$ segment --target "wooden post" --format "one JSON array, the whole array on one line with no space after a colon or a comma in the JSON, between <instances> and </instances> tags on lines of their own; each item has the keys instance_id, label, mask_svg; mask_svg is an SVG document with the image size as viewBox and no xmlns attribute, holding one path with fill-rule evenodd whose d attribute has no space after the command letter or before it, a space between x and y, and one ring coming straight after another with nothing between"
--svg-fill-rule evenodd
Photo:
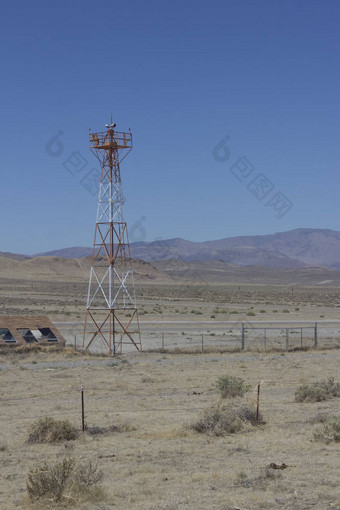
<instances>
[{"instance_id":1,"label":"wooden post","mask_svg":"<svg viewBox=\"0 0 340 510\"><path fill-rule=\"evenodd\" d=\"M201 345L201 349L203 354L204 348L204 335L202 333Z\"/></svg>"},{"instance_id":2,"label":"wooden post","mask_svg":"<svg viewBox=\"0 0 340 510\"><path fill-rule=\"evenodd\" d=\"M81 399L82 417L82 431L85 432L85 421L84 404L84 387L82 383L81 388Z\"/></svg>"},{"instance_id":3,"label":"wooden post","mask_svg":"<svg viewBox=\"0 0 340 510\"><path fill-rule=\"evenodd\" d=\"M303 329L301 326L301 349L303 346Z\"/></svg>"},{"instance_id":4,"label":"wooden post","mask_svg":"<svg viewBox=\"0 0 340 510\"><path fill-rule=\"evenodd\" d=\"M242 321L241 337L241 348L243 352L245 348L245 333L244 324Z\"/></svg>"},{"instance_id":5,"label":"wooden post","mask_svg":"<svg viewBox=\"0 0 340 510\"><path fill-rule=\"evenodd\" d=\"M286 329L286 350L290 349L289 348L289 331L287 327Z\"/></svg>"},{"instance_id":6,"label":"wooden post","mask_svg":"<svg viewBox=\"0 0 340 510\"><path fill-rule=\"evenodd\" d=\"M75 333L74 338L74 348L76 352L77 349L77 338Z\"/></svg>"},{"instance_id":7,"label":"wooden post","mask_svg":"<svg viewBox=\"0 0 340 510\"><path fill-rule=\"evenodd\" d=\"M266 349L266 331L267 331L265 327L264 332L264 346Z\"/></svg>"},{"instance_id":8,"label":"wooden post","mask_svg":"<svg viewBox=\"0 0 340 510\"><path fill-rule=\"evenodd\" d=\"M164 333L162 333L162 350L164 353Z\"/></svg>"}]
</instances>

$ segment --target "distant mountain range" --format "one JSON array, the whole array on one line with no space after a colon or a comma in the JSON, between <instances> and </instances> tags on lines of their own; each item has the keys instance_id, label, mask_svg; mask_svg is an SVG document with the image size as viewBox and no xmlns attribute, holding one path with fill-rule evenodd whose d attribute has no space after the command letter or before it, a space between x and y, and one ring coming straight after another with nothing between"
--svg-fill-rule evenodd
<instances>
[{"instance_id":1,"label":"distant mountain range","mask_svg":"<svg viewBox=\"0 0 340 510\"><path fill-rule=\"evenodd\" d=\"M151 262L158 260L178 260L187 262L206 261L219 261L239 266L260 266L272 268L296 268L308 266L321 266L334 269L340 269L340 232L326 229L319 229L302 228L289 231L266 235L231 237L215 241L193 242L178 238L153 242L143 242L131 243L131 254L133 258ZM69 258L79 258L91 255L92 249L88 247L71 247L38 254L40 256L53 256ZM15 258L26 258L19 255L2 253L3 256Z\"/></svg>"}]
</instances>

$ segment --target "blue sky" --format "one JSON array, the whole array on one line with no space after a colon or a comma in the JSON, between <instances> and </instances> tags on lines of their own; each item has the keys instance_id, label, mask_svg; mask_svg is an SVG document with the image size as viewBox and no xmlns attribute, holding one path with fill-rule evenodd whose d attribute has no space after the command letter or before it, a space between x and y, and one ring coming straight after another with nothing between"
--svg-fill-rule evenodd
<instances>
[{"instance_id":1,"label":"blue sky","mask_svg":"<svg viewBox=\"0 0 340 510\"><path fill-rule=\"evenodd\" d=\"M238 235L263 234L303 227L340 229L340 153L339 132L340 110L340 42L339 29L340 5L338 1L263 1L200 1L90 1L15 1L0 4L1 95L0 152L1 191L0 212L1 250L30 254L70 246L90 246L93 241L97 196L86 189L82 180L97 165L88 148L88 129L102 130L111 113L120 130L132 128L135 148L121 166L126 201L125 212L132 240L182 237L196 242ZM74 176L67 169L71 155L80 153L85 168ZM226 135L227 153L215 148ZM51 145L51 140L60 130L59 145Z\"/></svg>"}]
</instances>

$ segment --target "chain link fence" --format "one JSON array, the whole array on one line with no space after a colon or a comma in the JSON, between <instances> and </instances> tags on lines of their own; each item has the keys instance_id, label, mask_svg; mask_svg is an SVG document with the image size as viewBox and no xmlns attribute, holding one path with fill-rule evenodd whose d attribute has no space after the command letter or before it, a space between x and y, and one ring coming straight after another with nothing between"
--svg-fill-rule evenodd
<instances>
[{"instance_id":1,"label":"chain link fence","mask_svg":"<svg viewBox=\"0 0 340 510\"><path fill-rule=\"evenodd\" d=\"M179 352L219 350L233 351L238 350L288 350L314 348L335 348L340 347L340 321L251 321L247 322L237 321L222 321L218 322L206 321L197 322L183 321L146 321L141 323L142 346L144 352L160 351L167 352ZM83 350L83 324L79 322L55 322L56 326L60 329L69 346L73 346L78 350ZM90 352L97 353L107 353L107 348L98 336L91 346ZM135 347L127 341L118 353L134 351Z\"/></svg>"}]
</instances>

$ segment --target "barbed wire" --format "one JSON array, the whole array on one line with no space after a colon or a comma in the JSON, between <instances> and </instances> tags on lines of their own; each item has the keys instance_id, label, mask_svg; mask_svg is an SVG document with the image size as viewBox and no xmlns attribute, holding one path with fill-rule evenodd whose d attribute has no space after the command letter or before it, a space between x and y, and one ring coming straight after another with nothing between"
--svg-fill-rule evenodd
<instances>
[{"instance_id":1,"label":"barbed wire","mask_svg":"<svg viewBox=\"0 0 340 510\"><path fill-rule=\"evenodd\" d=\"M13 402L19 402L27 400L34 400L38 399L42 401L45 397L58 396L62 394L70 394L71 392L78 393L80 392L80 385L78 389L74 387L57 391L52 393L43 393L18 397L0 397L0 403ZM168 393L175 392L174 396L179 394L179 392L186 393L189 391L194 390L201 393L205 393L214 389L217 388L217 382L216 385L213 384L208 388L196 385L190 386L186 386L182 388L176 387L171 387L161 388L159 392L148 393L148 397L154 397L158 396L161 397L164 392ZM267 390L270 384L271 385L270 390L281 391L288 387L295 387L293 386L304 384L304 376L300 376L300 378L292 380L279 386L277 380L261 380L261 387L265 386ZM86 391L87 395L100 392L115 393L124 393L125 389L115 387L99 388L91 388L91 386L86 386ZM146 388L139 388L134 386L130 389L133 389L134 393L138 392L143 393ZM101 397L95 396L96 400L108 398L106 394L105 396ZM50 400L51 402L55 402L55 400ZM132 395L125 395L128 397Z\"/></svg>"},{"instance_id":2,"label":"barbed wire","mask_svg":"<svg viewBox=\"0 0 340 510\"><path fill-rule=\"evenodd\" d=\"M114 413L115 415L128 414L167 412L198 412L204 409L202 405L193 407L182 406L180 404L176 407L171 406L163 407L151 407L127 409L120 409L115 406L112 410L104 409L92 408L99 400L108 399L108 395L98 396L98 393L112 391L107 389L95 389L87 388L86 393L86 415ZM251 395L253 396L247 400L256 400L256 394L259 382L261 386L261 409L265 408L269 405L276 405L283 406L295 404L294 394L290 392L289 399L283 396L279 399L274 399L266 392L274 390L283 391L302 384L300 379L277 386L275 380L259 380L258 383L252 385ZM37 399L42 400L46 403L51 403L55 406L65 404L65 401L52 399L46 401L46 397L57 396L64 394L70 394L70 389L65 390L53 393L49 393L38 395L0 399L0 402L17 402L18 404L24 401L34 401ZM80 389L72 389L72 399L67 402L73 405L72 409L62 409L54 411L48 411L48 416L71 415L81 415L80 406L78 410L74 410L74 405L78 403L78 399L75 398L76 394L80 395ZM197 395L205 394L217 388L212 387L207 389L196 386L192 386L188 388L168 388L166 392L177 390L177 394L167 395L171 398L179 395L188 394L188 391L194 390ZM13 416L9 414L0 414L0 420L13 421L25 421L39 418L38 414L28 415ZM149 398L165 397L158 392L148 393ZM132 396L124 393L118 401L127 400ZM114 388L115 391L122 393L121 388ZM39 413L41 418L47 415L44 413ZM118 403L113 399L113 403ZM271 386L274 382L275 387Z\"/></svg>"}]
</instances>

